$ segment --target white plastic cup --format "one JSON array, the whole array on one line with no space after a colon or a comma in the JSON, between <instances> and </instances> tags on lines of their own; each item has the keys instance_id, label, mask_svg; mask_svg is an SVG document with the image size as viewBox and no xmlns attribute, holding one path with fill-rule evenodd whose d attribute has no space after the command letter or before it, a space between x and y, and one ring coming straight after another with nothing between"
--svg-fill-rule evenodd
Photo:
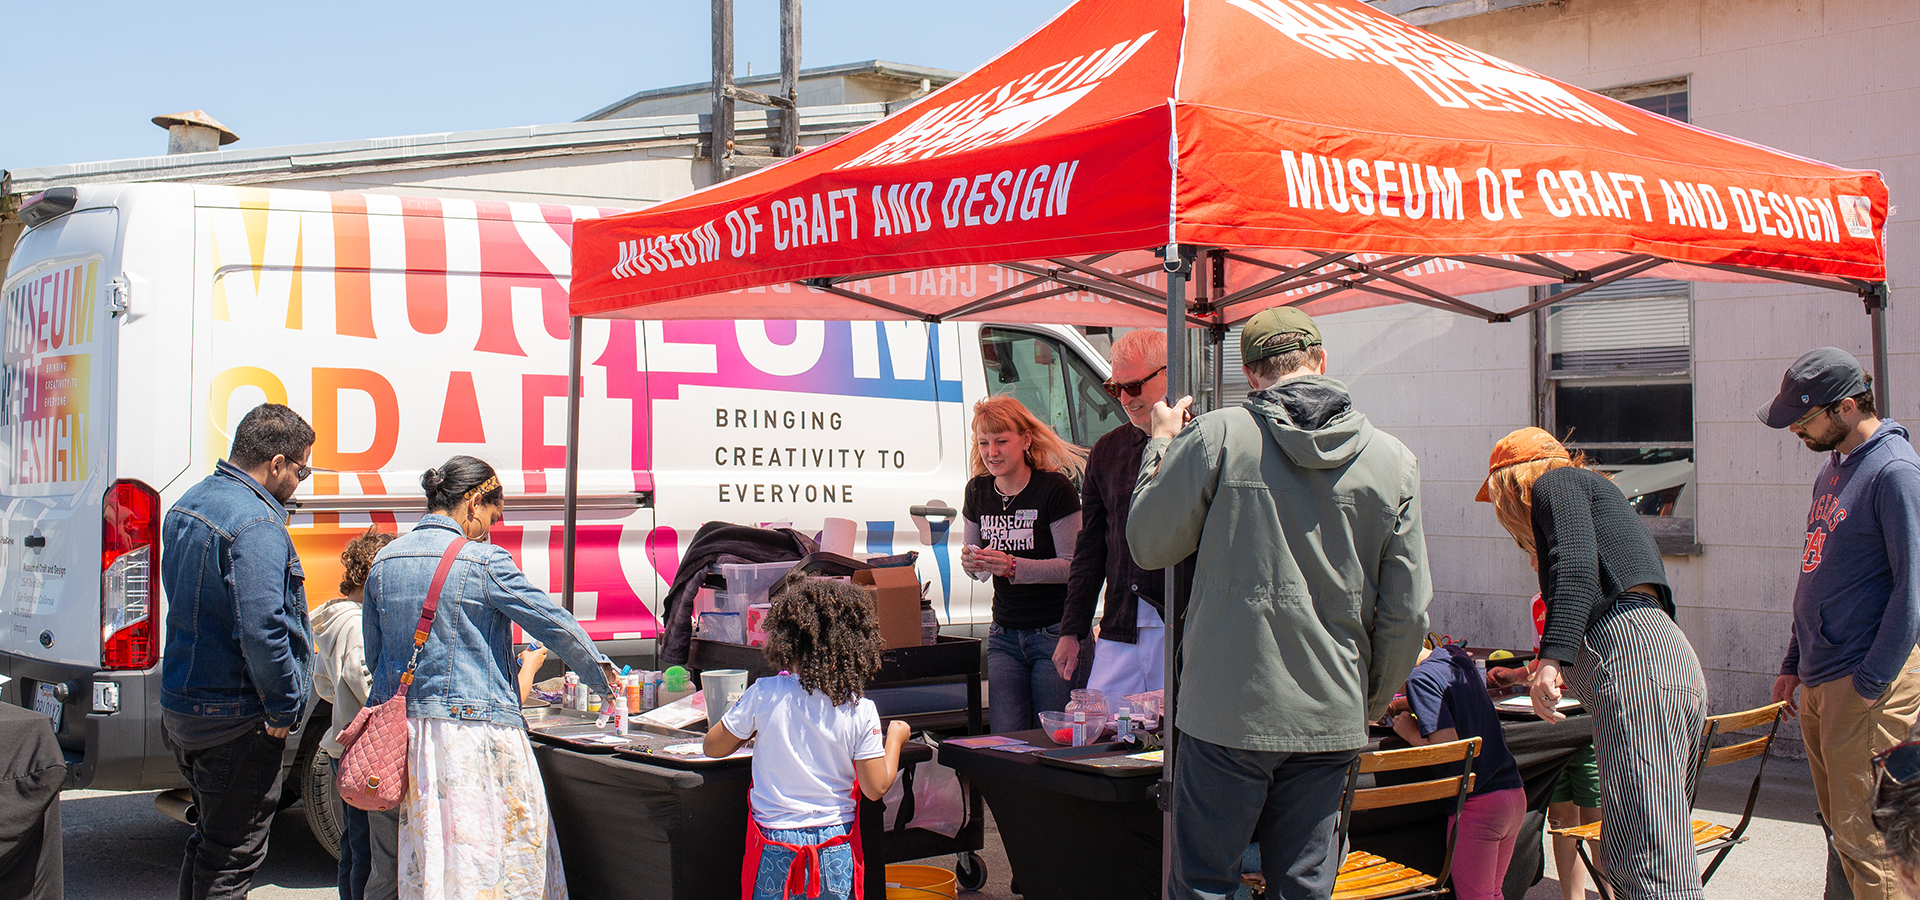
<instances>
[{"instance_id":1,"label":"white plastic cup","mask_svg":"<svg viewBox=\"0 0 1920 900\"><path fill-rule=\"evenodd\" d=\"M702 683L709 724L720 722L732 702L742 694L747 687L748 671L740 669L709 670L702 674Z\"/></svg>"}]
</instances>

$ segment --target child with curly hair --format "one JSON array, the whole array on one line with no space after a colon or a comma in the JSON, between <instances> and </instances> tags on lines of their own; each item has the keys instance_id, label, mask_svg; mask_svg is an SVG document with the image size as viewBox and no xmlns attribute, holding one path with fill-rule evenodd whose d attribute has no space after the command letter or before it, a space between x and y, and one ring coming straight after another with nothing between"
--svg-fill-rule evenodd
<instances>
[{"instance_id":1,"label":"child with curly hair","mask_svg":"<svg viewBox=\"0 0 1920 900\"><path fill-rule=\"evenodd\" d=\"M865 592L849 583L791 575L777 586L765 622L767 659L783 672L756 680L705 736L704 750L709 757L727 757L757 735L765 736L755 745L746 856L742 872L742 900L781 900L789 896L846 900L861 897L865 864L859 841L857 792L878 801L894 782L909 729L903 721L890 722L884 737L875 705L863 696L867 681L879 667L882 647L876 615Z\"/></svg>"},{"instance_id":2,"label":"child with curly hair","mask_svg":"<svg viewBox=\"0 0 1920 900\"><path fill-rule=\"evenodd\" d=\"M319 747L332 761L337 770L342 749L337 734L357 716L367 699L370 687L365 659L362 627L364 590L375 557L398 535L371 527L351 540L340 556L343 566L340 597L321 606L313 613L312 624L316 639L315 696L332 704L331 724ZM340 839L338 882L341 900L357 900L364 896L371 872L370 823L368 812L343 804L344 826Z\"/></svg>"}]
</instances>

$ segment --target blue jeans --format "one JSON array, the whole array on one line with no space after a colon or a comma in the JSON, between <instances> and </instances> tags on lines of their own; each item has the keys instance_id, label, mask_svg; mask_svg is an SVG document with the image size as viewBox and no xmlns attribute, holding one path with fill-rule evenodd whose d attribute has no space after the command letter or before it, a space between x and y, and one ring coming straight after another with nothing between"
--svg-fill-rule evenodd
<instances>
[{"instance_id":1,"label":"blue jeans","mask_svg":"<svg viewBox=\"0 0 1920 900\"><path fill-rule=\"evenodd\" d=\"M1090 639L1081 642L1080 662L1072 682L1060 678L1052 660L1061 633L1057 624L1038 629L1008 629L996 624L990 626L987 649L990 727L994 734L1039 728L1038 711L1063 711L1071 690L1085 685L1093 656Z\"/></svg>"},{"instance_id":2,"label":"blue jeans","mask_svg":"<svg viewBox=\"0 0 1920 900\"><path fill-rule=\"evenodd\" d=\"M340 806L343 812L343 830L340 840L340 854L337 871L338 889L340 900L364 900L370 871L371 853L367 812L342 802ZM340 762L337 758L331 761L337 783ZM327 798L325 802L337 802L336 798Z\"/></svg>"},{"instance_id":3,"label":"blue jeans","mask_svg":"<svg viewBox=\"0 0 1920 900\"><path fill-rule=\"evenodd\" d=\"M1253 751L1214 745L1181 732L1175 760L1174 864L1169 895L1180 900L1221 900L1235 895L1249 840L1257 842L1269 899L1288 900L1329 896L1345 854L1336 841L1338 813L1348 767L1359 751L1300 753Z\"/></svg>"},{"instance_id":4,"label":"blue jeans","mask_svg":"<svg viewBox=\"0 0 1920 900\"><path fill-rule=\"evenodd\" d=\"M822 892L816 900L850 900L855 896L853 873L854 858L852 844L842 843L819 851L820 877ZM763 851L751 900L781 900L785 895L783 891L795 854L785 848L766 846ZM751 827L759 828L765 839L798 846L814 845L851 832L851 824L795 829L770 829L750 822Z\"/></svg>"}]
</instances>

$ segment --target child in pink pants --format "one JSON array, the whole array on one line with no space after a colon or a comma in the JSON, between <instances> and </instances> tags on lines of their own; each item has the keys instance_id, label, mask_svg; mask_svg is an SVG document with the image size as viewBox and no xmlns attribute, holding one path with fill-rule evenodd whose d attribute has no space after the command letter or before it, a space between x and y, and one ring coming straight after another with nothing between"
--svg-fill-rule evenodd
<instances>
[{"instance_id":1,"label":"child in pink pants","mask_svg":"<svg viewBox=\"0 0 1920 900\"><path fill-rule=\"evenodd\" d=\"M1415 746L1482 737L1481 752L1472 765L1476 784L1459 816L1449 824L1457 830L1451 877L1455 894L1462 900L1501 900L1502 884L1518 838L1526 806L1524 786L1516 763L1504 742L1497 713L1488 693L1485 679L1468 653L1457 645L1446 644L1435 650L1424 650L1406 685L1405 699L1393 701L1395 733Z\"/></svg>"}]
</instances>

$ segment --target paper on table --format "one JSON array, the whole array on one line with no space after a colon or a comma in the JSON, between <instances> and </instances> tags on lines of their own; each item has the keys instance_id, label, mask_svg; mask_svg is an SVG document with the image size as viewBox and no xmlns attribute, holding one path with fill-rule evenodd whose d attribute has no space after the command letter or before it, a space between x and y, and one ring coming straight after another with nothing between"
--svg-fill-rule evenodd
<instances>
[{"instance_id":1,"label":"paper on table","mask_svg":"<svg viewBox=\"0 0 1920 900\"><path fill-rule=\"evenodd\" d=\"M638 721L674 729L683 729L697 722L701 722L707 719L703 693L698 691L671 703L640 715L636 717Z\"/></svg>"},{"instance_id":2,"label":"paper on table","mask_svg":"<svg viewBox=\"0 0 1920 900\"><path fill-rule=\"evenodd\" d=\"M989 748L1010 745L1022 745L1028 742L1018 739L1001 735L987 735L983 736L951 738L942 743L968 748Z\"/></svg>"},{"instance_id":3,"label":"paper on table","mask_svg":"<svg viewBox=\"0 0 1920 900\"><path fill-rule=\"evenodd\" d=\"M1023 743L1004 744L987 747L987 749L1018 754L1022 754L1043 752L1044 748Z\"/></svg>"},{"instance_id":4,"label":"paper on table","mask_svg":"<svg viewBox=\"0 0 1920 900\"><path fill-rule=\"evenodd\" d=\"M1533 708L1531 696L1526 695L1520 695L1501 701L1495 705L1502 710L1520 712L1530 712ZM1579 707L1582 703L1576 698L1563 696L1556 704L1556 710L1565 710Z\"/></svg>"}]
</instances>

